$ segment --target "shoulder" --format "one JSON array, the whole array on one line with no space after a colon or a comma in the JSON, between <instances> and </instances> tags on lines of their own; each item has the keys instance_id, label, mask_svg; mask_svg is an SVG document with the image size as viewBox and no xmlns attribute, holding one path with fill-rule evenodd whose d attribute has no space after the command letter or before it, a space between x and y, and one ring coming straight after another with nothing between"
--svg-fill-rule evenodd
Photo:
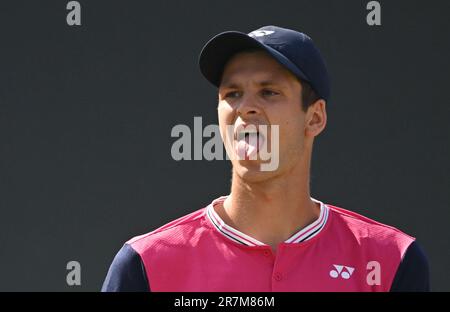
<instances>
[{"instance_id":1,"label":"shoulder","mask_svg":"<svg viewBox=\"0 0 450 312\"><path fill-rule=\"evenodd\" d=\"M338 243L355 258L362 257L364 261L374 260L382 266L382 274L387 277L390 287L384 290L399 291L427 291L430 289L429 282L429 272L428 261L425 253L414 237L411 236L392 226L381 223L354 212L336 206L328 205L332 219L333 226L330 227L333 241Z\"/></svg>"},{"instance_id":2,"label":"shoulder","mask_svg":"<svg viewBox=\"0 0 450 312\"><path fill-rule=\"evenodd\" d=\"M102 292L144 292L150 290L145 269L140 257L134 249L129 244L125 244L116 255L108 271L102 287Z\"/></svg>"},{"instance_id":3,"label":"shoulder","mask_svg":"<svg viewBox=\"0 0 450 312\"><path fill-rule=\"evenodd\" d=\"M390 289L391 292L430 291L429 270L429 265L427 257L421 246L415 240L408 248L398 268L393 282Z\"/></svg>"},{"instance_id":4,"label":"shoulder","mask_svg":"<svg viewBox=\"0 0 450 312\"><path fill-rule=\"evenodd\" d=\"M197 239L205 230L203 223L205 218L206 208L202 208L198 210L174 220L148 233L134 237L126 242L141 255L148 249L158 249L163 248L166 246L186 245Z\"/></svg>"},{"instance_id":5,"label":"shoulder","mask_svg":"<svg viewBox=\"0 0 450 312\"><path fill-rule=\"evenodd\" d=\"M336 222L335 227L337 232L341 232L346 233L351 236L360 244L376 247L392 249L398 249L402 257L408 247L415 239L415 238L392 226L381 223L357 213L332 205L326 205L330 208L330 212L333 216L334 221Z\"/></svg>"},{"instance_id":6,"label":"shoulder","mask_svg":"<svg viewBox=\"0 0 450 312\"><path fill-rule=\"evenodd\" d=\"M116 255L110 267L106 278L102 287L102 291L149 291L151 286L148 280L148 273L146 269L150 258L153 256L174 252L178 248L170 248L175 245L182 246L188 246L202 231L201 223L205 212L203 208L184 216L166 224L155 230L145 234L134 237L126 242ZM163 257L163 260L168 258Z\"/></svg>"}]
</instances>

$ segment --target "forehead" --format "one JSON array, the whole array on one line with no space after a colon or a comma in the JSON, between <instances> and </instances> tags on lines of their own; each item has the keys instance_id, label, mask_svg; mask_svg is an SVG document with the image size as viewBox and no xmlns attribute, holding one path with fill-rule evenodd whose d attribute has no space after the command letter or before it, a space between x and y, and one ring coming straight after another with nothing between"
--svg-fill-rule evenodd
<instances>
[{"instance_id":1,"label":"forehead","mask_svg":"<svg viewBox=\"0 0 450 312\"><path fill-rule=\"evenodd\" d=\"M222 77L221 86L233 83L246 82L250 80L268 80L280 83L289 83L298 82L297 78L289 71L280 64L264 51L244 51L233 56L225 65Z\"/></svg>"}]
</instances>

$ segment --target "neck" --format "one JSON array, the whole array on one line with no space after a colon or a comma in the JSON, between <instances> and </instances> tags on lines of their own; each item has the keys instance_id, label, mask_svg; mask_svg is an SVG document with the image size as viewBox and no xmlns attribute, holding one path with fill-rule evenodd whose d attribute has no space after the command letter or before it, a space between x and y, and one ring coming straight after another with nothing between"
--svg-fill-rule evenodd
<instances>
[{"instance_id":1,"label":"neck","mask_svg":"<svg viewBox=\"0 0 450 312\"><path fill-rule=\"evenodd\" d=\"M227 224L248 235L270 246L275 250L280 243L286 240L298 231L318 218L320 211L319 206L310 199L309 178L309 166L301 166L300 164L287 173L264 182L252 183L244 180L233 171L233 178L231 193L217 212Z\"/></svg>"}]
</instances>

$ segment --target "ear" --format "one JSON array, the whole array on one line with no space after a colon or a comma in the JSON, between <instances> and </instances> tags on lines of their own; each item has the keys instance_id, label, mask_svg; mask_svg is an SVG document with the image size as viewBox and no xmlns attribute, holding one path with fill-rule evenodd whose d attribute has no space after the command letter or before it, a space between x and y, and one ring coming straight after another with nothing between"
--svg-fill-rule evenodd
<instances>
[{"instance_id":1,"label":"ear","mask_svg":"<svg viewBox=\"0 0 450 312\"><path fill-rule=\"evenodd\" d=\"M306 136L314 137L318 135L322 132L325 127L327 122L326 103L324 99L319 99L308 107L306 114L305 133Z\"/></svg>"}]
</instances>

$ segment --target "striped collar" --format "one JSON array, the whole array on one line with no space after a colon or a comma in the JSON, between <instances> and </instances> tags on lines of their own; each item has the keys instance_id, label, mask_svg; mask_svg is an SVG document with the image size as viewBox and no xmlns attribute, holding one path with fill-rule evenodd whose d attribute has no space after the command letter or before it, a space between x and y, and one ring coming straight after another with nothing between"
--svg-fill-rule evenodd
<instances>
[{"instance_id":1,"label":"striped collar","mask_svg":"<svg viewBox=\"0 0 450 312\"><path fill-rule=\"evenodd\" d=\"M207 217L215 228L225 237L243 245L252 246L267 246L267 245L235 229L224 222L215 211L214 206L223 202L228 196L223 196L218 198L206 207L206 213ZM329 214L329 208L323 203L312 198L310 199L320 204L320 214L317 220L300 230L285 241L285 243L300 243L309 240L318 234L325 226L327 222Z\"/></svg>"}]
</instances>

